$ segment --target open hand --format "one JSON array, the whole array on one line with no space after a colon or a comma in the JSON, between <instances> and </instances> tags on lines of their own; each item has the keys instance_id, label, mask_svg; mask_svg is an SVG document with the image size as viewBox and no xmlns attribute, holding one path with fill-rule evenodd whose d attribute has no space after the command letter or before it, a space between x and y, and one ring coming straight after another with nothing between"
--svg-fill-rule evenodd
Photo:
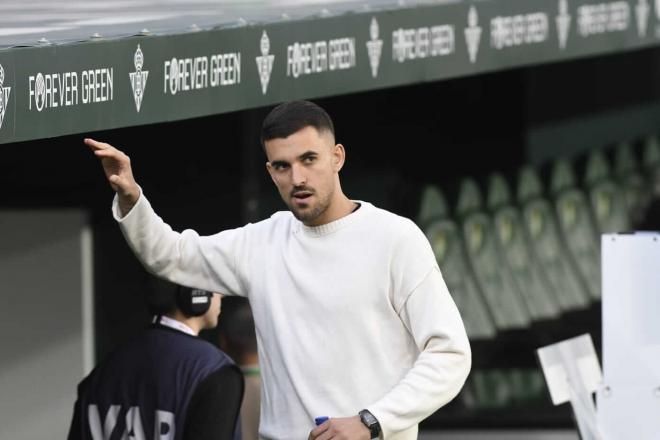
<instances>
[{"instance_id":1,"label":"open hand","mask_svg":"<svg viewBox=\"0 0 660 440\"><path fill-rule=\"evenodd\" d=\"M119 207L122 215L126 215L136 203L140 195L140 190L133 176L129 157L121 151L106 143L99 142L92 139L86 138L84 142L94 153L101 161L106 176L112 188L118 194Z\"/></svg>"}]
</instances>

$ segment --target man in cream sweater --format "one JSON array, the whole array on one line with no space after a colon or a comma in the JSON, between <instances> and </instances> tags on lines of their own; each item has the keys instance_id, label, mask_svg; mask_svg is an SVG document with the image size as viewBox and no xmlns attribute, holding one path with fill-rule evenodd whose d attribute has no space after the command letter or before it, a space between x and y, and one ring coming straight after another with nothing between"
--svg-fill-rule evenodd
<instances>
[{"instance_id":1,"label":"man in cream sweater","mask_svg":"<svg viewBox=\"0 0 660 440\"><path fill-rule=\"evenodd\" d=\"M346 158L343 145L335 143L333 123L325 111L316 105L302 100L277 106L264 120L261 137L267 158L266 167L289 211L275 213L268 220L209 236L199 236L194 230L175 232L157 216L134 179L129 158L115 147L86 138L85 142L101 161L106 175L116 193L112 211L132 249L148 270L175 283L247 297L253 309L263 382L260 436L265 439L365 439L408 440L417 438L418 423L455 397L465 382L471 363L470 348L460 315L448 291L426 237L412 221L376 207L367 202L350 200L341 189L339 174ZM316 427L315 417L330 417Z\"/></svg>"}]
</instances>

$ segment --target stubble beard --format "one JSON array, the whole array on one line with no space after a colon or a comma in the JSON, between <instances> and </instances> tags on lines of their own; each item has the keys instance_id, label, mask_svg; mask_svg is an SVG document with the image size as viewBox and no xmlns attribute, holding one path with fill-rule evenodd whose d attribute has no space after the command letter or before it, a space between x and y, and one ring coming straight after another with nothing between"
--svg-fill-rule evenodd
<instances>
[{"instance_id":1,"label":"stubble beard","mask_svg":"<svg viewBox=\"0 0 660 440\"><path fill-rule=\"evenodd\" d=\"M306 224L311 223L322 215L328 210L332 196L332 194L327 194L323 199L319 199L317 205L302 209L297 208L293 203L289 203L289 208L292 213L296 219ZM318 193L313 193L317 196L318 196Z\"/></svg>"}]
</instances>

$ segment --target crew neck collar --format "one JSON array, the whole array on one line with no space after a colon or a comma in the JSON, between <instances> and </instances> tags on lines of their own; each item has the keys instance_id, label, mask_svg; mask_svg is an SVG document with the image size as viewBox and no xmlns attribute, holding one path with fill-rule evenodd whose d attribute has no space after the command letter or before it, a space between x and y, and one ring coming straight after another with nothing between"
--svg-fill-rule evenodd
<instances>
[{"instance_id":1,"label":"crew neck collar","mask_svg":"<svg viewBox=\"0 0 660 440\"><path fill-rule=\"evenodd\" d=\"M365 215L371 206L369 203L358 200L350 200L353 202L359 204L359 207L350 213L334 221L318 226L308 226L299 221L300 230L304 234L311 237L318 237L327 235L337 231L355 222Z\"/></svg>"}]
</instances>

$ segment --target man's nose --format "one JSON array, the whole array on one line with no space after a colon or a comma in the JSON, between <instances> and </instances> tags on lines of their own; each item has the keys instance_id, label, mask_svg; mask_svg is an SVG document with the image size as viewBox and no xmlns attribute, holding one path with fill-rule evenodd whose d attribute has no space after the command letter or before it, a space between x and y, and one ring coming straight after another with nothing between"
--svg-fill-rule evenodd
<instances>
[{"instance_id":1,"label":"man's nose","mask_svg":"<svg viewBox=\"0 0 660 440\"><path fill-rule=\"evenodd\" d=\"M294 186L300 186L305 184L306 182L306 175L304 169L300 166L296 164L294 164L291 168L291 172L292 182Z\"/></svg>"}]
</instances>

